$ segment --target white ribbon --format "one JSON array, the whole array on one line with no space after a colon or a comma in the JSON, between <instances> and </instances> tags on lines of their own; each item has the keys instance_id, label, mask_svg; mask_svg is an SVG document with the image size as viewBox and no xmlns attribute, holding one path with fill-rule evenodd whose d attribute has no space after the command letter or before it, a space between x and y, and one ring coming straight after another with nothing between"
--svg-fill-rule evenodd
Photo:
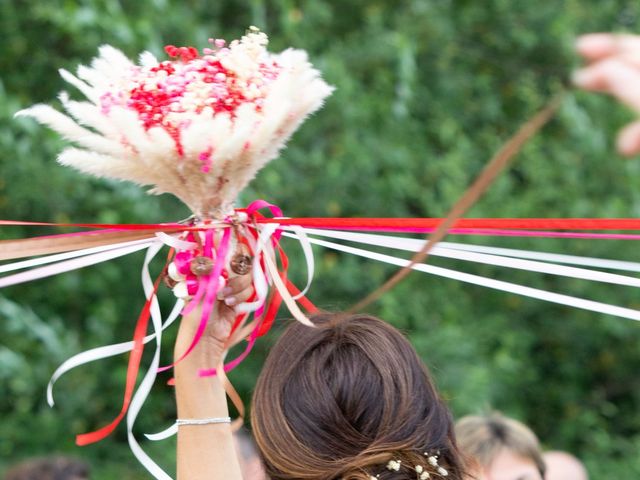
<instances>
[{"instance_id":1,"label":"white ribbon","mask_svg":"<svg viewBox=\"0 0 640 480\"><path fill-rule=\"evenodd\" d=\"M264 258L266 267L269 272L275 287L279 292L289 311L296 320L310 327L314 327L314 325L300 309L295 301L289 293L285 285L279 275L275 262L269 255L265 255Z\"/></svg>"},{"instance_id":2,"label":"white ribbon","mask_svg":"<svg viewBox=\"0 0 640 480\"><path fill-rule=\"evenodd\" d=\"M146 438L152 441L160 441L172 437L178 433L178 426L176 422L174 424L162 431L154 434L145 434Z\"/></svg>"},{"instance_id":3,"label":"white ribbon","mask_svg":"<svg viewBox=\"0 0 640 480\"><path fill-rule=\"evenodd\" d=\"M10 263L0 266L0 273L5 273L11 271L28 268L64 260L115 249L128 246L139 245L149 245L155 241L152 239L143 239L132 241L105 245L56 254L53 254L32 259Z\"/></svg>"},{"instance_id":4,"label":"white ribbon","mask_svg":"<svg viewBox=\"0 0 640 480\"><path fill-rule=\"evenodd\" d=\"M448 248L458 250L474 251L481 253L486 253L504 256L560 263L627 271L640 272L640 263L590 257L584 257L572 255L549 253L542 252L474 245L468 245L456 243L441 242L437 245Z\"/></svg>"},{"instance_id":5,"label":"white ribbon","mask_svg":"<svg viewBox=\"0 0 640 480\"><path fill-rule=\"evenodd\" d=\"M440 243L431 250L430 255L510 268L594 281L636 287L640 287L640 279L634 277L597 271L593 270L546 263L542 262L473 252L466 249L457 250L444 247ZM310 234L360 243L408 251L420 251L424 245L426 241L416 239L342 231L329 231L313 229L306 229Z\"/></svg>"},{"instance_id":6,"label":"white ribbon","mask_svg":"<svg viewBox=\"0 0 640 480\"><path fill-rule=\"evenodd\" d=\"M292 226L291 229L296 236L302 248L307 268L307 282L305 286L298 295L294 296L293 299L296 300L306 295L310 288L312 283L315 272L315 268L314 257L311 245L303 228L298 226Z\"/></svg>"},{"instance_id":7,"label":"white ribbon","mask_svg":"<svg viewBox=\"0 0 640 480\"><path fill-rule=\"evenodd\" d=\"M127 434L130 447L133 453L141 464L156 478L160 480L171 480L171 477L164 472L142 449L133 434L133 427L136 419L153 386L156 377L159 364L162 331L171 325L179 316L185 303L181 300L177 300L175 305L167 320L163 323L157 299L153 294L154 288L149 271L149 264L163 246L161 242L152 241L152 246L146 241L148 249L142 269L142 282L147 300L153 295L150 307L150 313L154 332L144 337L143 342L147 343L153 339L156 339L156 349L150 367L136 391L127 412ZM54 383L64 374L75 367L133 350L134 341L121 343L99 347L78 354L65 361L53 374L47 387L47 400L50 406L54 405L53 393L52 391Z\"/></svg>"},{"instance_id":8,"label":"white ribbon","mask_svg":"<svg viewBox=\"0 0 640 480\"><path fill-rule=\"evenodd\" d=\"M566 295L551 292L507 282L492 279L425 264L415 264L411 268L420 271L464 282L538 299L582 309L640 321L640 311ZM310 238L309 242L328 248L402 267L409 265L410 261L408 260L322 240Z\"/></svg>"},{"instance_id":9,"label":"white ribbon","mask_svg":"<svg viewBox=\"0 0 640 480\"><path fill-rule=\"evenodd\" d=\"M254 286L256 290L257 300L253 302L245 302L236 306L235 309L237 313L245 313L254 311L261 307L266 299L268 292L268 279L262 270L259 260L262 254L272 281L274 274L267 263L273 253L270 249L271 241L272 236L278 228L278 224L267 224L261 231L257 241L255 243L250 239L254 253L254 260L252 266L252 273L254 281ZM146 438L153 441L160 441L171 437L177 434L178 430L178 426L175 422L174 424L159 432L151 434L145 434ZM274 263L275 272L275 276L279 277L277 270ZM247 238L252 238L248 234Z\"/></svg>"},{"instance_id":10,"label":"white ribbon","mask_svg":"<svg viewBox=\"0 0 640 480\"><path fill-rule=\"evenodd\" d=\"M157 245L149 248L142 271L142 282L147 300L151 298L150 312L153 326L155 331L156 347L153 358L148 370L136 391L131 401L126 417L128 442L132 451L140 463L158 480L172 480L170 476L159 467L140 446L133 433L133 427L138 415L152 388L156 378L160 361L161 343L161 337L163 329L161 313L154 290L154 285L148 270L149 263L162 247L162 245ZM183 302L178 300L169 318L171 322L177 318L182 310Z\"/></svg>"},{"instance_id":11,"label":"white ribbon","mask_svg":"<svg viewBox=\"0 0 640 480\"><path fill-rule=\"evenodd\" d=\"M307 284L302 292L295 297L291 297L286 287L280 278L275 263L272 258L274 253L271 248L271 238L278 228L279 224L268 224L261 231L257 242L255 243L247 236L251 241L255 260L252 265L254 285L258 299L253 302L245 302L235 307L237 313L254 311L262 305L268 293L268 287L267 280L258 260L262 254L270 277L293 316L306 325L313 326L298 307L294 300L305 294L311 285L314 273L314 261L310 242L304 230L300 227L292 227L296 238L300 241L305 257L308 275ZM178 424L174 424L162 431L152 434L145 434L146 438L152 441L161 441L178 434Z\"/></svg>"},{"instance_id":12,"label":"white ribbon","mask_svg":"<svg viewBox=\"0 0 640 480\"><path fill-rule=\"evenodd\" d=\"M402 237L320 229L307 229L297 226L282 227L278 224L269 224L262 227L257 241L248 235L257 260L262 255L266 271L263 270L259 261L253 261L252 273L257 299L253 302L246 302L235 307L238 312L251 312L263 305L267 297L270 282L277 289L292 315L306 325L313 326L294 301L306 294L312 282L315 269L312 244L402 267L410 264L409 260L310 237L307 234L408 251L419 251L424 245L424 240ZM28 271L0 278L0 287L21 283L103 262L147 248L147 252L142 270L142 282L146 297L151 300L150 313L153 332L143 338L144 344L156 339L156 349L150 366L134 395L127 413L127 435L131 449L138 460L158 480L172 480L142 449L133 433L135 421L153 386L159 365L162 332L178 318L184 303L179 299L164 324L149 272L149 264L165 244L180 250L194 249L196 244L159 231L154 239L145 239L56 254L0 266L0 273L32 268ZM640 278L562 265L569 264L640 272L640 263L500 248L442 242L432 250L431 255L511 268L635 287L640 286ZM415 264L412 269L465 282L573 307L640 321L640 311L542 290L425 264ZM275 253L271 243L273 235L279 229L288 231L285 236L299 240L307 266L307 284L298 296L292 297L280 276L274 259ZM130 341L96 348L74 355L56 369L47 387L47 401L53 406L53 384L64 374L75 367L132 350L134 342ZM177 426L173 425L162 432L146 435L148 439L156 441L170 437L177 432Z\"/></svg>"},{"instance_id":13,"label":"white ribbon","mask_svg":"<svg viewBox=\"0 0 640 480\"><path fill-rule=\"evenodd\" d=\"M53 387L56 381L64 374L77 367L95 361L115 356L131 351L134 346L134 341L128 341L120 343L103 346L84 351L71 357L61 364L54 372L48 383L46 393L48 405L52 408L55 404L53 394ZM184 304L183 300L178 300L171 314L162 326L160 330L165 330L177 319ZM145 344L156 338L156 334L152 333L144 337L143 342Z\"/></svg>"},{"instance_id":14,"label":"white ribbon","mask_svg":"<svg viewBox=\"0 0 640 480\"><path fill-rule=\"evenodd\" d=\"M186 241L176 237L175 235L169 235L163 232L156 232L156 236L165 244L178 250L192 250L198 247L198 243ZM196 231L195 234L199 234Z\"/></svg>"},{"instance_id":15,"label":"white ribbon","mask_svg":"<svg viewBox=\"0 0 640 480\"><path fill-rule=\"evenodd\" d=\"M436 247L450 249L476 252L516 258L529 259L554 263L560 263L618 270L640 272L640 263L635 262L589 257L553 253L486 246L471 244L470 245L451 242L439 242ZM305 228L306 231L315 235L333 238L343 238L333 234L354 233L335 230L326 230ZM407 240L414 242L421 242L423 246L425 241L403 237L389 236L388 238ZM283 230L293 231L293 226L282 226Z\"/></svg>"},{"instance_id":16,"label":"white ribbon","mask_svg":"<svg viewBox=\"0 0 640 480\"><path fill-rule=\"evenodd\" d=\"M130 254L148 247L149 242L125 247L121 247L101 252L70 259L50 265L33 269L19 273L10 275L0 278L0 288L31 281L69 271L75 270Z\"/></svg>"},{"instance_id":17,"label":"white ribbon","mask_svg":"<svg viewBox=\"0 0 640 480\"><path fill-rule=\"evenodd\" d=\"M245 237L249 238L254 252L254 260L252 263L252 270L253 282L257 298L254 302L245 302L236 306L235 310L239 313L246 313L255 311L263 305L268 295L268 279L265 272L263 272L259 259L261 254L265 256L271 255L268 249L272 237L278 226L274 224L270 224L263 228L258 238L258 241L254 244L251 234Z\"/></svg>"}]
</instances>

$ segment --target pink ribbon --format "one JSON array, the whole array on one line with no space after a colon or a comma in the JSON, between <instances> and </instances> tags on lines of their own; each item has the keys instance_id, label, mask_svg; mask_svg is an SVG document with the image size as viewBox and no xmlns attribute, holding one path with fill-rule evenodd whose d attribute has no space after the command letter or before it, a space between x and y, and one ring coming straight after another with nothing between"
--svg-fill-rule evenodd
<instances>
[{"instance_id":1,"label":"pink ribbon","mask_svg":"<svg viewBox=\"0 0 640 480\"><path fill-rule=\"evenodd\" d=\"M545 231L525 230L491 229L460 228L449 229L449 234L460 235L495 236L524 237L559 238L618 240L640 240L640 234L602 233L572 232ZM368 227L360 226L354 227L344 226L336 227L322 227L331 230L337 229L347 231L381 232L400 233L417 233L424 234L433 232L436 228L406 227Z\"/></svg>"},{"instance_id":2,"label":"pink ribbon","mask_svg":"<svg viewBox=\"0 0 640 480\"><path fill-rule=\"evenodd\" d=\"M195 297L185 309L183 315L187 314L193 310L204 296L202 303L202 312L198 328L188 349L172 364L158 369L160 373L173 367L191 353L202 337L206 328L217 297L217 294L220 287L220 276L226 260L229 249L231 234L230 228L225 228L219 245L215 252L214 262L212 272L208 275L201 277L199 287ZM211 258L213 252L212 247L215 230L210 229L205 232L205 240L204 255Z\"/></svg>"}]
</instances>

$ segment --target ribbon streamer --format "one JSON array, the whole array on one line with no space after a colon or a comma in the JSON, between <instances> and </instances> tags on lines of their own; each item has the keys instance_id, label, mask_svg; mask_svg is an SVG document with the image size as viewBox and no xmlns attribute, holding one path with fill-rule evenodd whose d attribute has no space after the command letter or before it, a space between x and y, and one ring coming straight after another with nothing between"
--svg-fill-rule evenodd
<instances>
[{"instance_id":1,"label":"ribbon streamer","mask_svg":"<svg viewBox=\"0 0 640 480\"><path fill-rule=\"evenodd\" d=\"M130 404L133 394L144 347L143 339L146 333L154 299L161 280L163 276L158 276L153 286L153 295L148 297L138 319L134 332L134 346L130 353L128 366L123 404L120 412L112 422L96 431L76 436L76 443L81 446L96 442L101 440L107 436L114 430L124 417Z\"/></svg>"},{"instance_id":2,"label":"ribbon streamer","mask_svg":"<svg viewBox=\"0 0 640 480\"><path fill-rule=\"evenodd\" d=\"M29 268L87 255L129 246L138 245L148 245L154 241L145 239L135 241L111 244L97 247L90 248L74 251L57 254L53 254L33 259L5 264L0 266L0 273L2 273Z\"/></svg>"},{"instance_id":3,"label":"ribbon streamer","mask_svg":"<svg viewBox=\"0 0 640 480\"><path fill-rule=\"evenodd\" d=\"M170 476L159 467L140 446L133 433L133 426L141 409L150 393L156 378L160 361L162 327L162 319L156 295L156 290L148 270L148 266L150 262L160 249L157 245L149 249L142 272L142 281L147 301L151 300L151 315L152 323L155 333L156 346L153 358L148 369L131 401L127 414L127 432L128 442L132 451L140 463L158 480L171 480ZM166 322L171 324L178 316L183 302L178 300L174 309Z\"/></svg>"},{"instance_id":4,"label":"ribbon streamer","mask_svg":"<svg viewBox=\"0 0 640 480\"><path fill-rule=\"evenodd\" d=\"M634 320L640 321L640 311L603 303L542 290L512 283L460 272L453 270L425 264L413 264L412 269L472 284L525 296L572 307ZM324 247L401 267L405 267L411 264L409 260L388 255L317 239L309 238L310 242Z\"/></svg>"},{"instance_id":5,"label":"ribbon streamer","mask_svg":"<svg viewBox=\"0 0 640 480\"><path fill-rule=\"evenodd\" d=\"M468 245L456 243L444 242L440 242L441 247L456 250L471 251L491 254L503 256L544 261L555 263L560 263L610 269L636 272L640 272L640 263L608 259L561 254L548 253L542 252L476 245Z\"/></svg>"},{"instance_id":6,"label":"ribbon streamer","mask_svg":"<svg viewBox=\"0 0 640 480\"><path fill-rule=\"evenodd\" d=\"M549 274L627 286L640 287L640 282L639 278L579 268L546 263L532 260L518 259L483 253L450 249L440 245L433 248L431 255L451 258L478 263ZM426 242L422 240L349 232L331 231L325 231L313 229L307 229L309 234L344 240L371 245L414 252L420 251Z\"/></svg>"},{"instance_id":7,"label":"ribbon streamer","mask_svg":"<svg viewBox=\"0 0 640 480\"><path fill-rule=\"evenodd\" d=\"M107 230L103 231L90 231L74 233L15 240L0 240L0 261L21 258L59 253L124 242L152 238L156 231L118 231Z\"/></svg>"},{"instance_id":8,"label":"ribbon streamer","mask_svg":"<svg viewBox=\"0 0 640 480\"><path fill-rule=\"evenodd\" d=\"M27 282L32 281L65 272L79 269L88 266L100 263L136 252L147 248L148 242L135 243L137 244L117 248L83 256L78 258L74 258L50 265L32 269L27 271L7 276L0 278L0 288Z\"/></svg>"},{"instance_id":9,"label":"ribbon streamer","mask_svg":"<svg viewBox=\"0 0 640 480\"><path fill-rule=\"evenodd\" d=\"M229 396L242 412L242 402L224 374L236 367L252 349L258 337L268 330L281 303L285 303L294 317L306 325L313 326L297 303L312 313L316 309L305 297L313 279L315 268L311 245L315 244L406 268L410 265L408 260L314 238L323 237L386 248L416 252L424 248L426 241L418 239L358 232L363 231L423 232L436 228L440 219L284 219L278 207L258 200L238 214L247 214L238 224L236 219L203 225L158 224L142 225L67 224L96 230L46 236L28 240L26 247L12 253L8 251L18 240L0 242L0 258L16 258L49 252L46 256L0 265L0 273L26 271L0 277L0 287L32 280L95 264L144 249L148 250L142 270L142 281L147 301L138 321L133 341L95 348L71 357L56 369L47 388L47 401L53 406L53 386L62 375L77 366L131 351L122 411L110 424L95 432L78 436L78 444L87 444L99 440L110 433L126 415L128 441L135 456L156 479L171 479L141 448L133 432L135 422L160 370L160 345L162 333L182 313L186 313L200 303L204 306L199 328L204 329L217 296L218 280L230 247L232 230L255 256L251 272L255 291L254 297L236 307L238 315L227 343L228 348L246 339L246 347L238 357L215 368L201 371L200 376L219 374ZM564 264L640 272L640 263L445 242L434 247L430 254L467 261L629 286L640 286L640 278L570 266ZM155 295L159 278L153 283L147 267L164 244L179 251L193 250L198 244L183 239L182 234L189 231L204 231L206 252L215 260L212 274L200 278L198 291L188 306L179 300L164 324ZM549 235L603 236L597 238L634 238L640 235L612 233L534 231L527 228L619 229L638 229L640 221L632 219L490 219L458 219L455 231L467 234L522 235ZM640 321L639 311L423 264L414 264L413 269L487 287L570 306ZM288 261L279 243L282 234L296 240L301 246L307 266L306 286L300 292L287 277ZM150 366L136 390L135 385L144 344L155 340L156 347ZM157 440L170 436L171 430L146 437ZM267 207L276 218L266 218L258 212ZM216 246L213 241L217 230L222 232ZM269 285L273 285L273 295L268 299ZM199 339L197 331L192 342L192 348ZM145 334L150 322L153 332ZM0 222L1 226L21 222ZM322 228L305 228L309 225L316 225ZM283 267L278 267L277 254ZM248 320L253 311L254 319Z\"/></svg>"},{"instance_id":10,"label":"ribbon streamer","mask_svg":"<svg viewBox=\"0 0 640 480\"><path fill-rule=\"evenodd\" d=\"M499 230L503 229L520 230L615 230L621 231L636 230L640 231L640 219L636 218L458 218L452 225L451 229L466 229ZM287 217L285 218L260 218L257 223L277 223L283 226L299 226L307 228L316 228L346 230L411 232L416 233L427 233L436 228L445 218L376 218L305 217L301 218Z\"/></svg>"},{"instance_id":11,"label":"ribbon streamer","mask_svg":"<svg viewBox=\"0 0 640 480\"><path fill-rule=\"evenodd\" d=\"M390 290L409 274L413 265L425 260L434 246L446 236L457 220L465 214L479 199L500 174L509 164L527 141L550 120L560 105L563 95L559 95L550 101L542 110L537 113L520 128L499 150L488 163L471 185L453 205L445 218L429 236L425 245L412 258L410 263L404 266L383 284L350 308L349 312L355 312L360 311Z\"/></svg>"}]
</instances>

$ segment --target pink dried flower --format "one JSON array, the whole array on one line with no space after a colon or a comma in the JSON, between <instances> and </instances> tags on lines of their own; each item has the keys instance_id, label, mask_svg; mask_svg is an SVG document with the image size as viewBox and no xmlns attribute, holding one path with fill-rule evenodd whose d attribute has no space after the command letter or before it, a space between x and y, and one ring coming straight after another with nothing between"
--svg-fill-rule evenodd
<instances>
[{"instance_id":1,"label":"pink dried flower","mask_svg":"<svg viewBox=\"0 0 640 480\"><path fill-rule=\"evenodd\" d=\"M68 116L46 105L37 105L19 113L32 116L61 133L81 148L69 147L60 154L59 161L89 174L127 180L153 186L152 193L171 193L183 200L199 216L219 216L230 208L237 195L264 165L276 156L287 140L306 116L318 109L332 90L309 63L305 51L287 50L278 55L267 52L268 36L253 27L241 39L227 43L221 39L209 40L212 47L203 49L202 55L193 47L166 46L165 50L172 60L159 61L150 53L142 53L138 66L113 47L103 46L89 68L80 65L76 76L62 70L61 75L88 98L85 102L72 102L64 92L60 97Z\"/></svg>"}]
</instances>

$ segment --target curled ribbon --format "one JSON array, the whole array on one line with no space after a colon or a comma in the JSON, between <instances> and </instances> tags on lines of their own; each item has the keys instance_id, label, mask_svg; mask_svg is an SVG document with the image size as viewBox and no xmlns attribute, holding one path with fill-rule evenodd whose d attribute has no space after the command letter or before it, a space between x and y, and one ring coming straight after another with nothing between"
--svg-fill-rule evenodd
<instances>
[{"instance_id":1,"label":"curled ribbon","mask_svg":"<svg viewBox=\"0 0 640 480\"><path fill-rule=\"evenodd\" d=\"M253 257L251 271L254 295L236 308L237 316L226 344L227 349L246 340L245 350L234 359L199 373L203 376L219 375L230 398L242 416L244 409L242 401L226 376L227 372L239 365L250 352L258 338L269 330L282 303L289 307L293 316L307 325L312 325L300 308L297 301L309 312L315 312L315 307L305 296L313 277L314 265L310 242L301 228L293 228L302 247L308 270L306 285L301 292L287 277L288 259L280 244L283 231L276 223L266 223L267 218L259 212L265 209L278 218L282 218L282 210L274 205L259 199L227 219L188 225L177 223L142 225L70 224L47 224L40 222L22 222L0 221L0 226L72 226L95 229L27 239L0 241L0 260L45 255L38 258L23 260L0 266L0 273L10 273L0 278L0 287L34 280L103 262L143 249L148 249L141 274L146 301L137 319L132 341L94 348L73 356L61 364L53 374L47 388L47 403L54 406L53 387L59 378L76 367L101 359L129 352L129 356L123 401L119 413L110 423L95 431L77 435L77 445L87 445L101 440L111 434L126 416L127 435L131 450L139 461L155 478L166 480L171 478L142 450L133 433L133 427L158 373L174 366L159 367L161 334L182 314L187 314L198 306L202 307L200 323L189 347L175 362L187 357L200 340L214 308L221 285L220 279L235 245L243 245ZM213 262L211 272L198 277L196 290L188 304L179 299L171 313L163 323L156 296L163 274L152 281L148 266L164 246L170 247L163 271L183 253L199 251ZM145 344L154 341L155 351L149 368L136 390L136 385ZM150 323L153 332L147 333Z\"/></svg>"},{"instance_id":2,"label":"curled ribbon","mask_svg":"<svg viewBox=\"0 0 640 480\"><path fill-rule=\"evenodd\" d=\"M226 344L229 348L246 340L245 350L234 359L200 372L202 376L219 375L231 399L242 413L242 403L225 375L242 362L250 352L258 338L269 330L282 303L288 307L292 315L304 324L312 325L301 308L314 313L315 307L306 297L314 272L311 243L399 266L408 265L406 260L314 238L309 235L417 252L424 243L413 239L356 233L352 230L369 230L403 232L428 230L435 219L366 219L367 226L359 219L285 219L279 208L262 200L238 210L236 217L198 225L166 224L129 226L88 224L82 226L103 230L48 236L26 241L25 248L11 251L14 241L0 241L0 258L8 259L44 254L49 255L0 266L0 273L10 273L0 278L0 287L33 280L98 263L142 249L148 250L143 269L143 285L147 299L137 321L132 341L92 349L69 358L54 372L47 390L48 401L53 406L53 384L65 373L79 365L122 353L130 352L123 403L120 412L112 422L98 430L78 436L77 444L84 445L98 441L110 434L126 416L127 434L131 448L138 460L158 479L171 479L143 451L133 435L133 426L158 372L171 367L159 367L161 334L181 313L187 313L200 304L204 311L190 348L177 360L184 358L199 341L214 306L220 286L220 276L235 245L243 244L255 259L250 269L255 293L250 299L236 307L237 316ZM633 277L553 264L561 263L640 271L639 264L601 259L582 259L572 256L440 243L433 254L475 262L629 286L638 286L638 280ZM202 250L213 262L211 273L200 276L192 300L185 306L181 300L163 323L156 297L160 276L152 281L148 271L149 263L165 244L171 248L165 264L177 259L173 252ZM573 236L593 238L635 238L640 236L615 233L567 232L545 232L529 228L620 229L638 229L640 223L634 219L462 219L454 226L462 233L502 235L526 235ZM636 310L591 301L430 266L418 264L413 269L570 306L637 320L640 316ZM283 235L294 237L301 245L307 264L307 283L301 292L288 278L288 259L281 245ZM152 341L156 344L153 360L139 387L135 389L144 345ZM0 226L11 224L37 225L30 222L0 222ZM266 208L275 218L268 218L259 212ZM193 239L204 238L203 246ZM154 330L147 334L150 323ZM159 434L149 438L160 439Z\"/></svg>"}]
</instances>

